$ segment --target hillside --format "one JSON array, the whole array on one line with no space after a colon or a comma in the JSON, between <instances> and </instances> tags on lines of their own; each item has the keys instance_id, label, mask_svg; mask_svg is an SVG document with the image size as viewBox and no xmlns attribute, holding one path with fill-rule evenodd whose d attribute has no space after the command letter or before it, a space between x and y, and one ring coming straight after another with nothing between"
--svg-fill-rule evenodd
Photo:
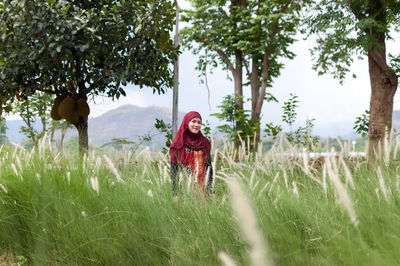
<instances>
[{"instance_id":1,"label":"hillside","mask_svg":"<svg viewBox=\"0 0 400 266\"><path fill-rule=\"evenodd\" d=\"M124 105L120 107L109 111L98 117L92 118L89 119L89 127L88 131L89 137L89 142L97 144L103 144L110 141L112 137L125 137L133 141L138 140L138 136L142 136L148 133L155 134L159 132L154 128L155 118L162 119L167 123L171 123L172 112L171 109L167 108L153 106L149 107L140 107L132 105ZM24 124L22 120L12 120L7 122L7 135L9 139L15 142L19 142L24 136L19 133L19 127ZM164 141L164 137L160 134L153 137L153 142L162 144ZM68 138L77 134L76 130L72 129L68 131L66 138ZM178 117L180 123L185 113L179 113ZM40 129L40 124L36 123L35 127ZM59 132L55 135L59 136Z\"/></svg>"}]
</instances>

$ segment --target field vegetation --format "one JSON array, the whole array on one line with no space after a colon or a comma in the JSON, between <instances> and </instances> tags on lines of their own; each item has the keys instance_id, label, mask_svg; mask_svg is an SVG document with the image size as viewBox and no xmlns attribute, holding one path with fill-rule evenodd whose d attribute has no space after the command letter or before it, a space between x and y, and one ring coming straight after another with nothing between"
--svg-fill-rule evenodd
<instances>
[{"instance_id":1,"label":"field vegetation","mask_svg":"<svg viewBox=\"0 0 400 266\"><path fill-rule=\"evenodd\" d=\"M218 149L212 148L215 195L207 197L195 190L191 179L181 175L179 201L173 201L170 182L168 154L144 151L124 151L90 152L82 158L76 152L56 154L44 138L36 149L26 150L20 146L2 146L0 152L0 244L1 264L38 265L283 265L394 265L400 261L398 250L400 243L400 178L397 157L398 144L381 151L382 162L371 163L362 158L350 158L347 146L343 144L343 149L335 151L325 146L328 156L317 159L283 141L264 152L261 146L253 153L247 153L248 147L245 142L238 150L228 141Z\"/></svg>"}]
</instances>

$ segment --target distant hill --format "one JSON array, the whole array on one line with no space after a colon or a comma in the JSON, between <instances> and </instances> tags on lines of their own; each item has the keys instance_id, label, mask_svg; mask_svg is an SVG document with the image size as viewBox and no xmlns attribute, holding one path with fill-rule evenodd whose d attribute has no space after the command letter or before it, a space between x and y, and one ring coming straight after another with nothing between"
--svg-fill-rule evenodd
<instances>
[{"instance_id":1,"label":"distant hill","mask_svg":"<svg viewBox=\"0 0 400 266\"><path fill-rule=\"evenodd\" d=\"M112 137L125 137L132 141L137 141L139 136L142 136L148 133L155 134L159 132L154 128L155 118L163 119L166 123L171 123L172 112L170 108L153 106L149 107L140 107L132 105L123 105L115 109L109 111L98 117L89 119L89 142L101 145L110 141ZM22 120L10 120L6 122L8 127L7 134L8 138L14 142L19 142L24 136L19 131L19 127L24 124ZM331 125L317 125L315 132L317 135L334 137L334 135L328 133L334 131ZM343 132L349 132L346 134L341 134L341 138L355 138L359 135L346 129L352 129L352 124L343 124ZM393 111L393 127L400 131L400 110ZM161 133L153 137L153 143L163 144L165 140ZM78 135L75 129L68 130L67 139L74 135ZM180 112L178 116L178 120L179 126L185 113ZM39 122L34 127L40 130L41 126Z\"/></svg>"},{"instance_id":2,"label":"distant hill","mask_svg":"<svg viewBox=\"0 0 400 266\"><path fill-rule=\"evenodd\" d=\"M98 117L90 118L88 122L89 126L88 131L90 143L94 143L100 145L109 142L114 137L125 137L133 141L137 141L139 136L142 136L150 132L152 134L157 134L158 132L154 127L156 117L163 120L167 123L171 123L172 119L172 111L168 108L152 106L150 107L140 107L132 105L123 105L115 109L109 111ZM11 120L7 122L7 135L9 139L15 142L19 142L24 136L19 133L19 127L24 124L22 120ZM153 137L153 142L161 144L165 141L163 135L159 134ZM68 131L66 137L67 139L73 135L77 135L77 131L74 128ZM180 112L178 115L178 123L180 124L185 113ZM40 127L40 123L36 123L35 127L39 129Z\"/></svg>"}]
</instances>

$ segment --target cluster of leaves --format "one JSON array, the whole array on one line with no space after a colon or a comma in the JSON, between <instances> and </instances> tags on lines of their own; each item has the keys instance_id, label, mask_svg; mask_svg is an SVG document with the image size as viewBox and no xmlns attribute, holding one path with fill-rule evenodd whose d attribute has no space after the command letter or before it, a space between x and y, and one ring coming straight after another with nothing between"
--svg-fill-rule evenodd
<instances>
[{"instance_id":1,"label":"cluster of leaves","mask_svg":"<svg viewBox=\"0 0 400 266\"><path fill-rule=\"evenodd\" d=\"M20 133L22 133L32 140L34 145L36 145L39 139L45 135L50 125L50 112L52 103L54 99L54 95L43 93L45 92L36 92L22 100L15 101L13 104L12 114L17 114L21 117L25 124L25 125L20 127ZM34 125L39 118L42 125L42 129L38 130Z\"/></svg>"},{"instance_id":2,"label":"cluster of leaves","mask_svg":"<svg viewBox=\"0 0 400 266\"><path fill-rule=\"evenodd\" d=\"M6 119L2 116L0 114L0 145L7 143L7 137L6 132L7 128L6 123Z\"/></svg>"},{"instance_id":3,"label":"cluster of leaves","mask_svg":"<svg viewBox=\"0 0 400 266\"><path fill-rule=\"evenodd\" d=\"M192 9L183 10L182 21L190 23L190 25L181 30L183 45L199 56L197 68L202 75L206 75L206 70L221 65L226 71L233 67L237 52L243 53L241 65L257 64L257 72L261 72L264 54L267 53L270 66L268 80L271 85L273 78L279 76L280 72L284 65L277 60L281 57L292 59L294 55L288 48L295 40L294 36L297 32L297 26L299 25L301 9L312 1L307 0L284 2L280 0L266 1L261 2L252 0L241 3L236 1L212 1L196 0L191 1ZM200 45L192 45L196 42Z\"/></svg>"},{"instance_id":4,"label":"cluster of leaves","mask_svg":"<svg viewBox=\"0 0 400 266\"><path fill-rule=\"evenodd\" d=\"M360 59L366 55L371 48L379 48L381 46L376 38L376 34L383 34L385 38L391 39L390 30L393 27L395 31L400 22L400 4L396 1L391 0L385 1L380 1L358 0L353 1L331 0L321 0L308 12L307 25L307 30L311 36L316 34L317 38L317 43L311 51L315 61L314 68L320 75L329 73L343 82L347 73L351 71L351 66L356 55ZM391 56L391 64L393 69L399 69L399 56ZM356 77L354 73L352 77Z\"/></svg>"},{"instance_id":5,"label":"cluster of leaves","mask_svg":"<svg viewBox=\"0 0 400 266\"><path fill-rule=\"evenodd\" d=\"M251 120L250 116L251 112L250 110L239 110L236 108L234 96L232 95L228 95L223 98L221 105L217 106L220 110L220 112L211 114L211 116L214 116L220 120L227 123L216 127L219 131L227 136L229 140L239 143L241 139L246 139L249 137L252 142L255 135L259 130L260 122Z\"/></svg>"},{"instance_id":6,"label":"cluster of leaves","mask_svg":"<svg viewBox=\"0 0 400 266\"><path fill-rule=\"evenodd\" d=\"M296 108L298 107L298 96L290 92L290 96L288 100L284 102L282 107L283 111L282 117L282 121L289 126L290 130L289 132L285 133L285 136L290 143L294 145L299 145L305 147L309 150L313 150L314 147L318 144L320 140L318 136L312 136L311 132L315 125L314 124L315 119L306 119L306 126L299 126L294 132L293 127L295 120L296 122L297 114ZM282 131L282 125L275 125L271 122L266 124L264 132L274 140L275 140Z\"/></svg>"},{"instance_id":7,"label":"cluster of leaves","mask_svg":"<svg viewBox=\"0 0 400 266\"><path fill-rule=\"evenodd\" d=\"M170 34L175 17L173 2L164 0L160 1L145 0L135 1L111 1L107 0L95 1L67 1L42 0L38 1L1 1L0 6L0 87L2 107L8 106L18 92L23 99L39 90L58 94L76 92L85 100L89 94L104 94L115 99L126 94L122 87L130 82L140 86L147 86L160 93L173 86L170 66L176 54Z\"/></svg>"},{"instance_id":8,"label":"cluster of leaves","mask_svg":"<svg viewBox=\"0 0 400 266\"><path fill-rule=\"evenodd\" d=\"M166 137L165 146L163 147L163 151L166 152L168 151L173 139L172 126L170 123L166 123L164 120L156 118L155 128L161 133L164 133L165 139Z\"/></svg>"},{"instance_id":9,"label":"cluster of leaves","mask_svg":"<svg viewBox=\"0 0 400 266\"><path fill-rule=\"evenodd\" d=\"M357 134L361 135L363 137L367 136L368 132L369 124L369 120L370 112L369 110L365 110L365 113L357 117L356 116L356 120L354 123L353 129L355 130Z\"/></svg>"}]
</instances>

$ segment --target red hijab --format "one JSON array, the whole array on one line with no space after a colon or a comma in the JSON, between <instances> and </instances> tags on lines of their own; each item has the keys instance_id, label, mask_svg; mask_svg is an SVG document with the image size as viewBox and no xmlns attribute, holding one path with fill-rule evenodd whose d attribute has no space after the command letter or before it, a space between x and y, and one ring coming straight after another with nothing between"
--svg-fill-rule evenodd
<instances>
[{"instance_id":1,"label":"red hijab","mask_svg":"<svg viewBox=\"0 0 400 266\"><path fill-rule=\"evenodd\" d=\"M178 131L171 144L170 149L171 162L178 163L184 163L185 159L185 146L194 150L202 150L205 158L205 162L207 162L210 155L211 144L207 138L203 136L200 130L197 134L190 132L188 124L193 119L198 117L201 121L201 116L198 112L192 111L186 114Z\"/></svg>"}]
</instances>

